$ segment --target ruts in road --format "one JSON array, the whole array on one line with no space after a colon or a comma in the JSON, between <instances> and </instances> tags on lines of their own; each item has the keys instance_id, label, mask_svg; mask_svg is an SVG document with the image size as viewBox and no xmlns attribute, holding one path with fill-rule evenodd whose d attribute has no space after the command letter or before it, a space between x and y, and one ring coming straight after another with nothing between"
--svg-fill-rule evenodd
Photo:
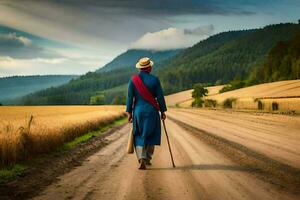
<instances>
[{"instance_id":1,"label":"ruts in road","mask_svg":"<svg viewBox=\"0 0 300 200\"><path fill-rule=\"evenodd\" d=\"M82 165L59 177L58 181L49 186L37 196L34 199L122 199L136 200L145 199L177 199L181 200L203 199L212 200L219 199L226 200L241 199L252 200L256 199L269 200L300 200L300 118L296 116L290 116L254 113L250 113L210 110L186 109L173 109L168 110L166 124L175 161L176 168L172 167L170 156L164 133L162 131L162 144L155 149L152 165L145 170L138 170L138 163L134 154L126 154L125 151L131 123L108 137L112 142L84 161Z\"/></svg>"}]
</instances>

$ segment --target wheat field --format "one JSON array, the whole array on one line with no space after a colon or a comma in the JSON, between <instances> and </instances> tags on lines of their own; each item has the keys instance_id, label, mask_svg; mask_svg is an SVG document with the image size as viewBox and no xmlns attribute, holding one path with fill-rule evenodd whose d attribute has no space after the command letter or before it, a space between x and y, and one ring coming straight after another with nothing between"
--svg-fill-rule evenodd
<instances>
[{"instance_id":1,"label":"wheat field","mask_svg":"<svg viewBox=\"0 0 300 200\"><path fill-rule=\"evenodd\" d=\"M178 105L181 107L190 107L193 100L192 95L193 90L191 89L189 90L188 90L180 92L166 96L165 99L168 106L174 106ZM225 85L220 85L218 86L213 86L207 87L209 97L211 95L213 95L218 94L219 90L223 88L224 86Z\"/></svg>"},{"instance_id":2,"label":"wheat field","mask_svg":"<svg viewBox=\"0 0 300 200\"><path fill-rule=\"evenodd\" d=\"M2 165L14 164L16 161L28 159L38 154L49 152L60 145L75 138L76 137L88 132L99 129L100 127L117 119L124 115L124 106L0 106L0 161Z\"/></svg>"},{"instance_id":3,"label":"wheat field","mask_svg":"<svg viewBox=\"0 0 300 200\"><path fill-rule=\"evenodd\" d=\"M256 85L231 91L220 94L216 94L209 97L210 99L214 99L220 102L224 101L225 99L233 97L234 98L279 98L285 97L289 98L296 97L300 97L300 80L290 80L286 81L281 81Z\"/></svg>"},{"instance_id":4,"label":"wheat field","mask_svg":"<svg viewBox=\"0 0 300 200\"><path fill-rule=\"evenodd\" d=\"M207 88L209 92L208 95L203 99L216 101L217 107L222 108L224 107L224 102L230 100L231 107L234 109L257 110L285 112L293 112L300 113L300 80L288 80L286 81L281 81L275 82L256 85L227 92L220 94L217 92L224 86L215 86ZM170 106L190 107L193 100L192 95L192 90L187 90L178 93L172 94L166 97L167 104Z\"/></svg>"},{"instance_id":5,"label":"wheat field","mask_svg":"<svg viewBox=\"0 0 300 200\"><path fill-rule=\"evenodd\" d=\"M218 106L221 108L225 101L231 98L235 98L232 103L232 108L236 109L257 110L285 112L300 112L300 80L290 80L286 81L281 81L269 83L261 84L249 87L239 89L227 92L220 94L212 95L205 98L215 100L218 102Z\"/></svg>"}]
</instances>

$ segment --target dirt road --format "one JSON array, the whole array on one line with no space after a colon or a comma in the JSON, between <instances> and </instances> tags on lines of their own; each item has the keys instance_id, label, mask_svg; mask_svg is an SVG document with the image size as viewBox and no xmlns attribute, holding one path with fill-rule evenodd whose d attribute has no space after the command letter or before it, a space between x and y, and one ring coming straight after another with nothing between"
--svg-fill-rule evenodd
<instances>
[{"instance_id":1,"label":"dirt road","mask_svg":"<svg viewBox=\"0 0 300 200\"><path fill-rule=\"evenodd\" d=\"M261 199L265 200L284 199L300 199L299 189L300 175L300 117L294 117L275 115L261 115L244 113L204 110L171 109L168 113L167 128L169 132L173 152L177 168L172 168L164 134L162 138L162 145L156 149L152 165L145 171L138 170L138 165L135 155L126 155L125 151L127 136L130 126L128 125L110 136L112 143L106 146L98 152L87 159L84 163L65 175L61 176L57 182L49 186L34 199L177 199L220 199L224 200L241 199Z\"/></svg>"}]
</instances>

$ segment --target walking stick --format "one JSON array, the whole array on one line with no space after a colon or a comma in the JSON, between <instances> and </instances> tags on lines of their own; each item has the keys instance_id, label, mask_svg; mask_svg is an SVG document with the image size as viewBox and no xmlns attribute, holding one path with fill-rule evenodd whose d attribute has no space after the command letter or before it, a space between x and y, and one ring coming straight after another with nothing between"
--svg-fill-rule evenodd
<instances>
[{"instance_id":1,"label":"walking stick","mask_svg":"<svg viewBox=\"0 0 300 200\"><path fill-rule=\"evenodd\" d=\"M172 153L170 144L169 139L166 128L165 121L163 120L162 119L163 123L164 129L166 136L169 150L171 157L173 168L175 168L176 167L174 162Z\"/></svg>"}]
</instances>

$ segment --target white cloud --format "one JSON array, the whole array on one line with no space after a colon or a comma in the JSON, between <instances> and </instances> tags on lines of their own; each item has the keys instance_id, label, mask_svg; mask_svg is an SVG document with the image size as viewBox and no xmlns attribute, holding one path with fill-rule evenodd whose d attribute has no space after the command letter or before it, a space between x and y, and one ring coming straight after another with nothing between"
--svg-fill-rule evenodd
<instances>
[{"instance_id":1,"label":"white cloud","mask_svg":"<svg viewBox=\"0 0 300 200\"><path fill-rule=\"evenodd\" d=\"M39 63L52 64L59 64L64 62L65 61L67 60L64 58L54 58L50 59L40 58L34 58L36 59L31 59L31 61L35 61Z\"/></svg>"},{"instance_id":2,"label":"white cloud","mask_svg":"<svg viewBox=\"0 0 300 200\"><path fill-rule=\"evenodd\" d=\"M14 60L14 59L8 56L0 56L0 66L9 66L13 64Z\"/></svg>"},{"instance_id":3,"label":"white cloud","mask_svg":"<svg viewBox=\"0 0 300 200\"><path fill-rule=\"evenodd\" d=\"M31 59L23 58L15 58L8 56L0 56L0 77L10 76L18 74L19 75L33 75L56 74L78 74L78 75L86 73L87 71L99 69L99 64L103 62L107 62L100 59L96 57L87 59L86 57L76 58L29 58Z\"/></svg>"},{"instance_id":4,"label":"white cloud","mask_svg":"<svg viewBox=\"0 0 300 200\"><path fill-rule=\"evenodd\" d=\"M212 24L207 26L198 27L194 29L183 29L171 28L160 30L161 31L151 33L149 32L144 35L130 46L132 47L130 48L141 49L166 50L171 49L176 49L189 47L202 40L207 38L208 37L214 32L214 28Z\"/></svg>"},{"instance_id":5,"label":"white cloud","mask_svg":"<svg viewBox=\"0 0 300 200\"><path fill-rule=\"evenodd\" d=\"M19 59L13 58L9 56L0 56L0 68L7 68L7 69L20 66L26 66L30 64L49 64L51 65L60 64L68 60L64 58L51 58L47 59L43 58L23 59Z\"/></svg>"},{"instance_id":6,"label":"white cloud","mask_svg":"<svg viewBox=\"0 0 300 200\"><path fill-rule=\"evenodd\" d=\"M51 74L83 74L88 71L92 71L97 69L104 65L114 57L109 53L102 49L88 48L73 46L62 46L56 45L50 46L46 43L40 43L40 41L34 39L30 40L19 33L0 33L0 77L7 76L16 75ZM119 51L123 51L121 48Z\"/></svg>"}]
</instances>

